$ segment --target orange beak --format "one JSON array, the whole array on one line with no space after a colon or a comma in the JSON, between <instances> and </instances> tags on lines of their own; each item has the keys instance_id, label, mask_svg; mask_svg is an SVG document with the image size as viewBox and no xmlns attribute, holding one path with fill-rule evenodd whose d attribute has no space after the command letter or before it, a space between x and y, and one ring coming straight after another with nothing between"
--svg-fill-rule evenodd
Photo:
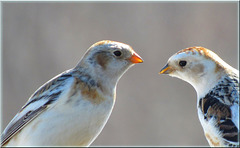
<instances>
[{"instance_id":1,"label":"orange beak","mask_svg":"<svg viewBox=\"0 0 240 148\"><path fill-rule=\"evenodd\" d=\"M138 63L142 63L143 61L143 60L137 53L133 53L133 55L131 56L129 60L133 63L135 64Z\"/></svg>"}]
</instances>

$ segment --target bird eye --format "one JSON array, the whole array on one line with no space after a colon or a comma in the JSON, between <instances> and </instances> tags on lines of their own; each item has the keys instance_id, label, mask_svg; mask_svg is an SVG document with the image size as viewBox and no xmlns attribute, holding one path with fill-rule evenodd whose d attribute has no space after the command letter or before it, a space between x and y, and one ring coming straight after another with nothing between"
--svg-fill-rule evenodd
<instances>
[{"instance_id":1,"label":"bird eye","mask_svg":"<svg viewBox=\"0 0 240 148\"><path fill-rule=\"evenodd\" d=\"M179 65L182 67L183 67L188 63L186 61L182 60L183 61L179 61Z\"/></svg>"},{"instance_id":2,"label":"bird eye","mask_svg":"<svg viewBox=\"0 0 240 148\"><path fill-rule=\"evenodd\" d=\"M117 51L119 50L113 52L115 56L119 57L120 56L122 55L121 51Z\"/></svg>"}]
</instances>

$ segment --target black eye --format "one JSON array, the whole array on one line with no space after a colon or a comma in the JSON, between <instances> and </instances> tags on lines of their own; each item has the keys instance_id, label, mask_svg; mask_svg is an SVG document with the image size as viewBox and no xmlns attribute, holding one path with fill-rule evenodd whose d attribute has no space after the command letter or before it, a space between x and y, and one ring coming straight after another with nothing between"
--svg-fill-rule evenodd
<instances>
[{"instance_id":1,"label":"black eye","mask_svg":"<svg viewBox=\"0 0 240 148\"><path fill-rule=\"evenodd\" d=\"M115 56L121 56L122 55L121 51L117 51L119 50L113 52Z\"/></svg>"},{"instance_id":2,"label":"black eye","mask_svg":"<svg viewBox=\"0 0 240 148\"><path fill-rule=\"evenodd\" d=\"M183 60L184 61L179 61L179 65L182 67L184 67L187 63L187 62Z\"/></svg>"}]
</instances>

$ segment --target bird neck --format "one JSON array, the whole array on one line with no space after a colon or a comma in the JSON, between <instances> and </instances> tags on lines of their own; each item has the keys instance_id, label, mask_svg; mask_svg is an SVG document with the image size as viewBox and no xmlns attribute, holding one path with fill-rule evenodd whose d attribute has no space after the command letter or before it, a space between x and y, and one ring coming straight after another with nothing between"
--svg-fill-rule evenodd
<instances>
[{"instance_id":1,"label":"bird neck","mask_svg":"<svg viewBox=\"0 0 240 148\"><path fill-rule=\"evenodd\" d=\"M217 65L214 71L207 71L207 72L201 79L198 83L194 83L192 84L197 92L198 98L202 97L208 93L210 89L214 88L217 85L224 79L232 75L237 75L235 76L239 77L239 71L229 65L223 61L221 61L221 64L217 63Z\"/></svg>"},{"instance_id":2,"label":"bird neck","mask_svg":"<svg viewBox=\"0 0 240 148\"><path fill-rule=\"evenodd\" d=\"M104 72L100 69L98 67L90 68L88 68L92 66L84 63L79 63L74 69L83 75L87 75L91 80L88 80L93 82L97 85L95 86L100 88L99 90L105 95L114 96L116 89L116 85L119 79L117 76L110 76L105 73L107 72Z\"/></svg>"},{"instance_id":3,"label":"bird neck","mask_svg":"<svg viewBox=\"0 0 240 148\"><path fill-rule=\"evenodd\" d=\"M195 89L197 93L198 98L204 97L207 93L217 85L218 85L219 82L226 77L226 74L222 72L223 73L219 72L221 73L210 74L212 75L206 75L205 78L201 79L203 80L198 82L200 83L197 83L193 84L193 86Z\"/></svg>"}]
</instances>

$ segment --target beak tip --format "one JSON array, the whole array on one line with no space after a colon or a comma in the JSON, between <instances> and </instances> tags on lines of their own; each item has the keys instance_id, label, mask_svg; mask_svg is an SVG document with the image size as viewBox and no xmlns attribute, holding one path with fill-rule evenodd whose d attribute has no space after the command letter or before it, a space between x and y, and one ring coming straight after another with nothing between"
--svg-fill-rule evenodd
<instances>
[{"instance_id":1,"label":"beak tip","mask_svg":"<svg viewBox=\"0 0 240 148\"><path fill-rule=\"evenodd\" d=\"M171 69L168 64L166 65L160 70L159 74L169 74L171 71Z\"/></svg>"},{"instance_id":2,"label":"beak tip","mask_svg":"<svg viewBox=\"0 0 240 148\"><path fill-rule=\"evenodd\" d=\"M137 54L135 52L130 59L131 62L135 64L139 63L143 63L143 59Z\"/></svg>"}]
</instances>

